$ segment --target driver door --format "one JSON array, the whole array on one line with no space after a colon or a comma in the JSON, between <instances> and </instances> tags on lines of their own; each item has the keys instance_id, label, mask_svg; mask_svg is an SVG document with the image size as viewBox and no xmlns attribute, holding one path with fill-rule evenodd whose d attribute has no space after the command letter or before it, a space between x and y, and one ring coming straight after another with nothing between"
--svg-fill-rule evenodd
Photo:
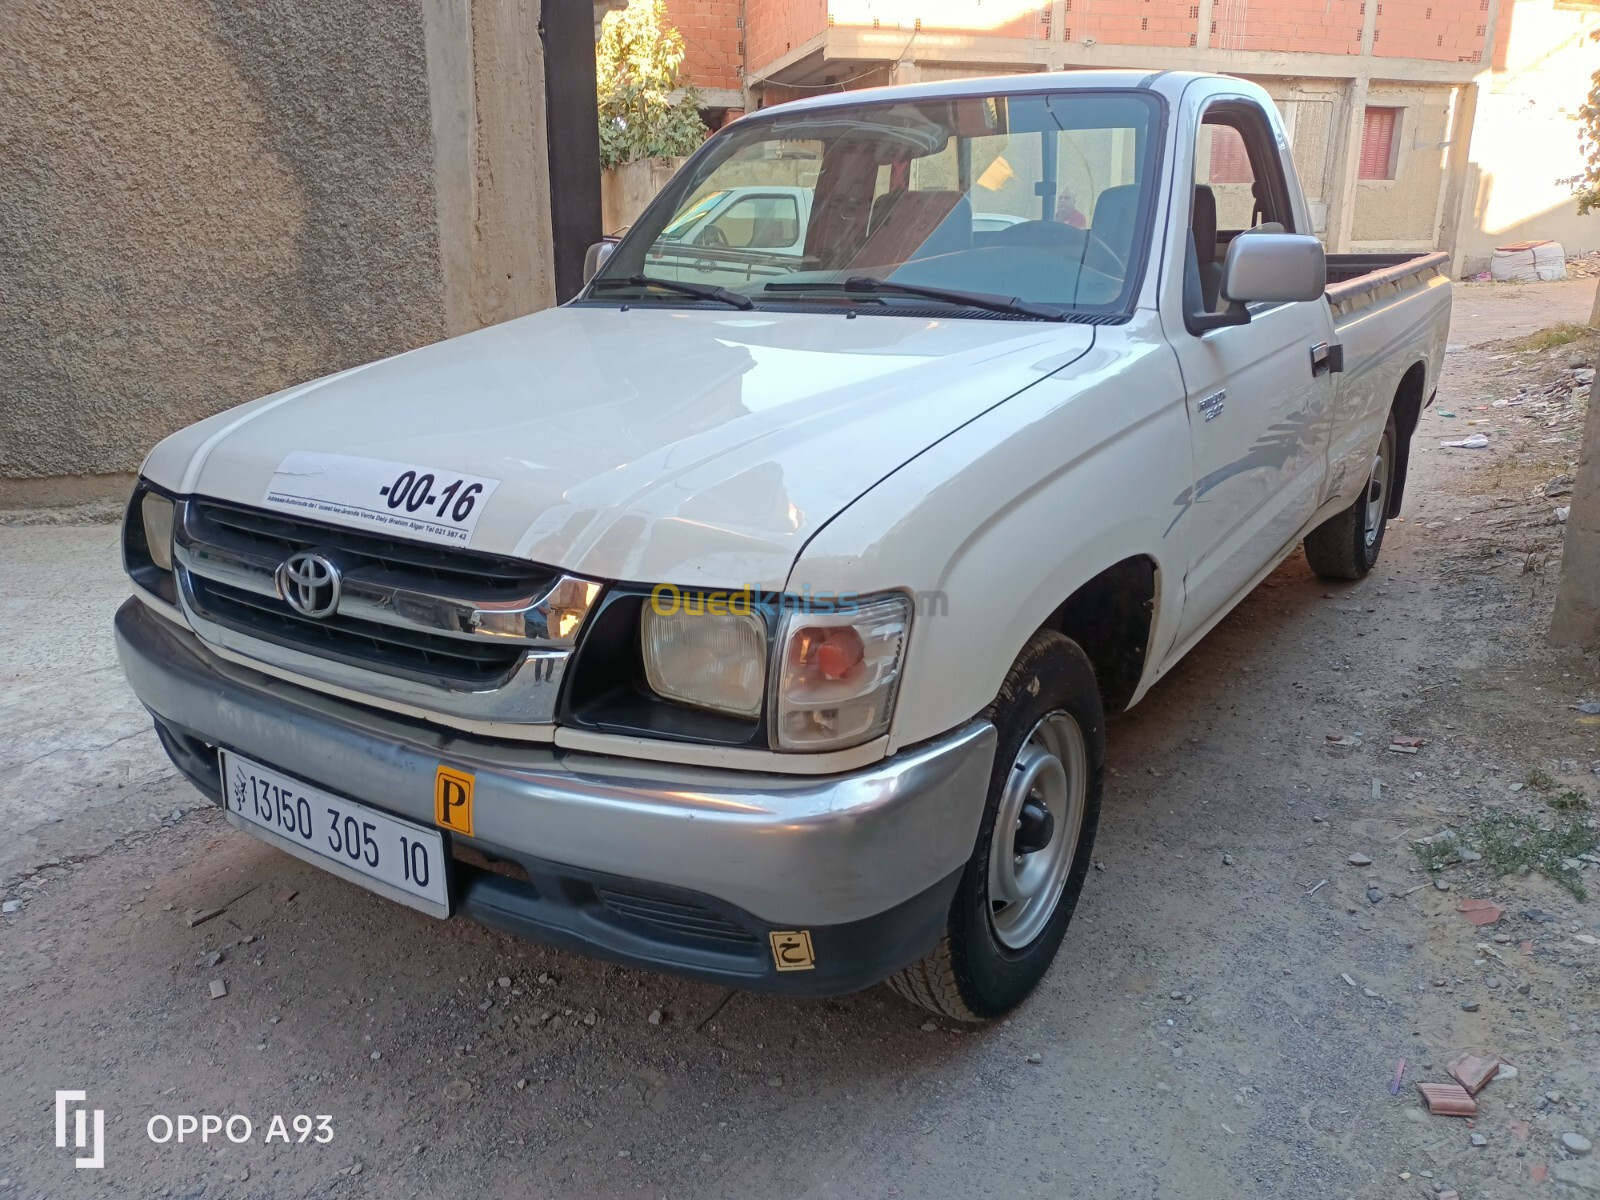
<instances>
[{"instance_id":1,"label":"driver door","mask_svg":"<svg viewBox=\"0 0 1600 1200\"><path fill-rule=\"evenodd\" d=\"M1325 482L1334 381L1324 366L1318 367L1316 350L1330 343L1334 331L1326 300L1251 304L1249 323L1197 334L1177 328L1172 337L1184 380L1190 421L1193 483L1185 499L1189 566L1178 643L1183 644L1240 594L1298 535L1316 508ZM1191 206L1184 307L1201 312L1219 312L1227 303L1219 293L1228 243L1257 229L1297 232L1276 136L1258 104L1242 99L1214 101L1202 117Z\"/></svg>"}]
</instances>

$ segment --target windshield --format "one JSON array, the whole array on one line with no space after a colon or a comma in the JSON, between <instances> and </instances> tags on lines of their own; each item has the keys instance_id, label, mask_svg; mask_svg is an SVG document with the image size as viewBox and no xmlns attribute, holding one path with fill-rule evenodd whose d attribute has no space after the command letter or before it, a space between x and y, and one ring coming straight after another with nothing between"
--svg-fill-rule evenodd
<instances>
[{"instance_id":1,"label":"windshield","mask_svg":"<svg viewBox=\"0 0 1600 1200\"><path fill-rule=\"evenodd\" d=\"M654 201L596 276L603 299L679 304L701 302L678 291L628 281L637 277L731 290L766 308L815 304L926 308L939 298L898 294L892 287L861 288L861 278L942 291L1012 298L1074 312L1121 312L1130 305L1143 265L1159 138L1160 101L1148 92L1070 91L842 106L742 119L715 137Z\"/></svg>"}]
</instances>

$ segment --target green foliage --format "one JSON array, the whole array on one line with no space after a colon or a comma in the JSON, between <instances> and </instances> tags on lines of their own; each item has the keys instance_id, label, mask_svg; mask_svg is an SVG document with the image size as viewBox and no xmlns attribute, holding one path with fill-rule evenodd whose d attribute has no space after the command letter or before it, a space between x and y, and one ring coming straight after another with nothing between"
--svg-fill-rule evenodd
<instances>
[{"instance_id":1,"label":"green foliage","mask_svg":"<svg viewBox=\"0 0 1600 1200\"><path fill-rule=\"evenodd\" d=\"M682 36L667 22L664 0L628 0L627 8L605 14L596 51L600 149L602 166L610 169L638 159L679 157L694 152L708 132L699 115L699 91L679 81L685 52ZM682 94L675 102L670 96L682 86Z\"/></svg>"},{"instance_id":2,"label":"green foliage","mask_svg":"<svg viewBox=\"0 0 1600 1200\"><path fill-rule=\"evenodd\" d=\"M1517 350L1530 351L1546 350L1573 343L1594 336L1594 329L1588 326L1569 323L1562 323L1513 342L1512 347ZM1529 782L1531 786L1546 786L1534 783L1530 776Z\"/></svg>"},{"instance_id":3,"label":"green foliage","mask_svg":"<svg viewBox=\"0 0 1600 1200\"><path fill-rule=\"evenodd\" d=\"M1578 201L1578 211L1581 216L1593 210L1600 210L1600 69L1591 76L1591 86L1585 101L1578 110L1580 151L1586 164L1581 174L1558 181L1572 187ZM1600 42L1600 29L1589 33L1592 39Z\"/></svg>"},{"instance_id":4,"label":"green foliage","mask_svg":"<svg viewBox=\"0 0 1600 1200\"><path fill-rule=\"evenodd\" d=\"M1496 877L1518 872L1538 872L1564 887L1580 900L1588 898L1582 877L1567 861L1595 850L1600 841L1600 833L1570 809L1546 828L1532 814L1492 809L1466 828L1436 841L1415 844L1414 849L1422 866L1435 871L1456 860L1463 848L1474 848L1482 857L1483 865Z\"/></svg>"}]
</instances>

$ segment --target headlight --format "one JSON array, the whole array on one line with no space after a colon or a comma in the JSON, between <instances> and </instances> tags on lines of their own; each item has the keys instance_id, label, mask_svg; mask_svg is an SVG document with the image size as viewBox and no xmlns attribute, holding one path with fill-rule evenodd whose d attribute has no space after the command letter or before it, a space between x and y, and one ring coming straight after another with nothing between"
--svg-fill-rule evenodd
<instances>
[{"instance_id":1,"label":"headlight","mask_svg":"<svg viewBox=\"0 0 1600 1200\"><path fill-rule=\"evenodd\" d=\"M780 630L772 719L778 750L827 750L856 745L884 734L890 724L910 618L910 599L897 595L862 602L852 610L826 614L791 611L785 613Z\"/></svg>"},{"instance_id":2,"label":"headlight","mask_svg":"<svg viewBox=\"0 0 1600 1200\"><path fill-rule=\"evenodd\" d=\"M173 570L173 534L175 514L173 499L157 492L141 479L130 498L124 516L121 533L123 567L135 584L169 604L176 605L178 601Z\"/></svg>"},{"instance_id":3,"label":"headlight","mask_svg":"<svg viewBox=\"0 0 1600 1200\"><path fill-rule=\"evenodd\" d=\"M149 556L154 566L164 571L172 571L172 548L174 517L174 503L169 498L153 492L146 492L142 498L140 506L141 517Z\"/></svg>"},{"instance_id":4,"label":"headlight","mask_svg":"<svg viewBox=\"0 0 1600 1200\"><path fill-rule=\"evenodd\" d=\"M649 687L660 696L690 706L744 718L759 718L765 689L767 649L765 624L755 612L730 612L727 600L721 601L722 612L713 612L706 600L681 594L674 589L660 589L644 607L641 626L645 672Z\"/></svg>"}]
</instances>

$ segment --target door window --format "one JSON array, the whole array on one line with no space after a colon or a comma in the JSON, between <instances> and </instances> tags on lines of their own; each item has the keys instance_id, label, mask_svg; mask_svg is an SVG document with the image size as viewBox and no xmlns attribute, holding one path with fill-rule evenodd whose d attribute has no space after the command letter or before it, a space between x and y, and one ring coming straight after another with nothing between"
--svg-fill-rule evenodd
<instances>
[{"instance_id":1,"label":"door window","mask_svg":"<svg viewBox=\"0 0 1600 1200\"><path fill-rule=\"evenodd\" d=\"M673 218L662 231L660 238L664 241L679 241L698 223L720 203L727 194L723 191L714 191L700 198Z\"/></svg>"},{"instance_id":2,"label":"door window","mask_svg":"<svg viewBox=\"0 0 1600 1200\"><path fill-rule=\"evenodd\" d=\"M1254 104L1224 101L1207 110L1203 117L1195 157L1195 178L1191 203L1190 232L1185 265L1185 307L1193 315L1218 312L1227 304L1221 297L1222 274L1228 246L1234 237L1253 232L1292 232L1294 228L1287 187L1272 132L1262 112Z\"/></svg>"},{"instance_id":3,"label":"door window","mask_svg":"<svg viewBox=\"0 0 1600 1200\"><path fill-rule=\"evenodd\" d=\"M722 212L716 215L694 239L697 245L738 249L778 249L793 246L799 240L799 212L795 198L790 195L768 194L742 197L735 200Z\"/></svg>"}]
</instances>

